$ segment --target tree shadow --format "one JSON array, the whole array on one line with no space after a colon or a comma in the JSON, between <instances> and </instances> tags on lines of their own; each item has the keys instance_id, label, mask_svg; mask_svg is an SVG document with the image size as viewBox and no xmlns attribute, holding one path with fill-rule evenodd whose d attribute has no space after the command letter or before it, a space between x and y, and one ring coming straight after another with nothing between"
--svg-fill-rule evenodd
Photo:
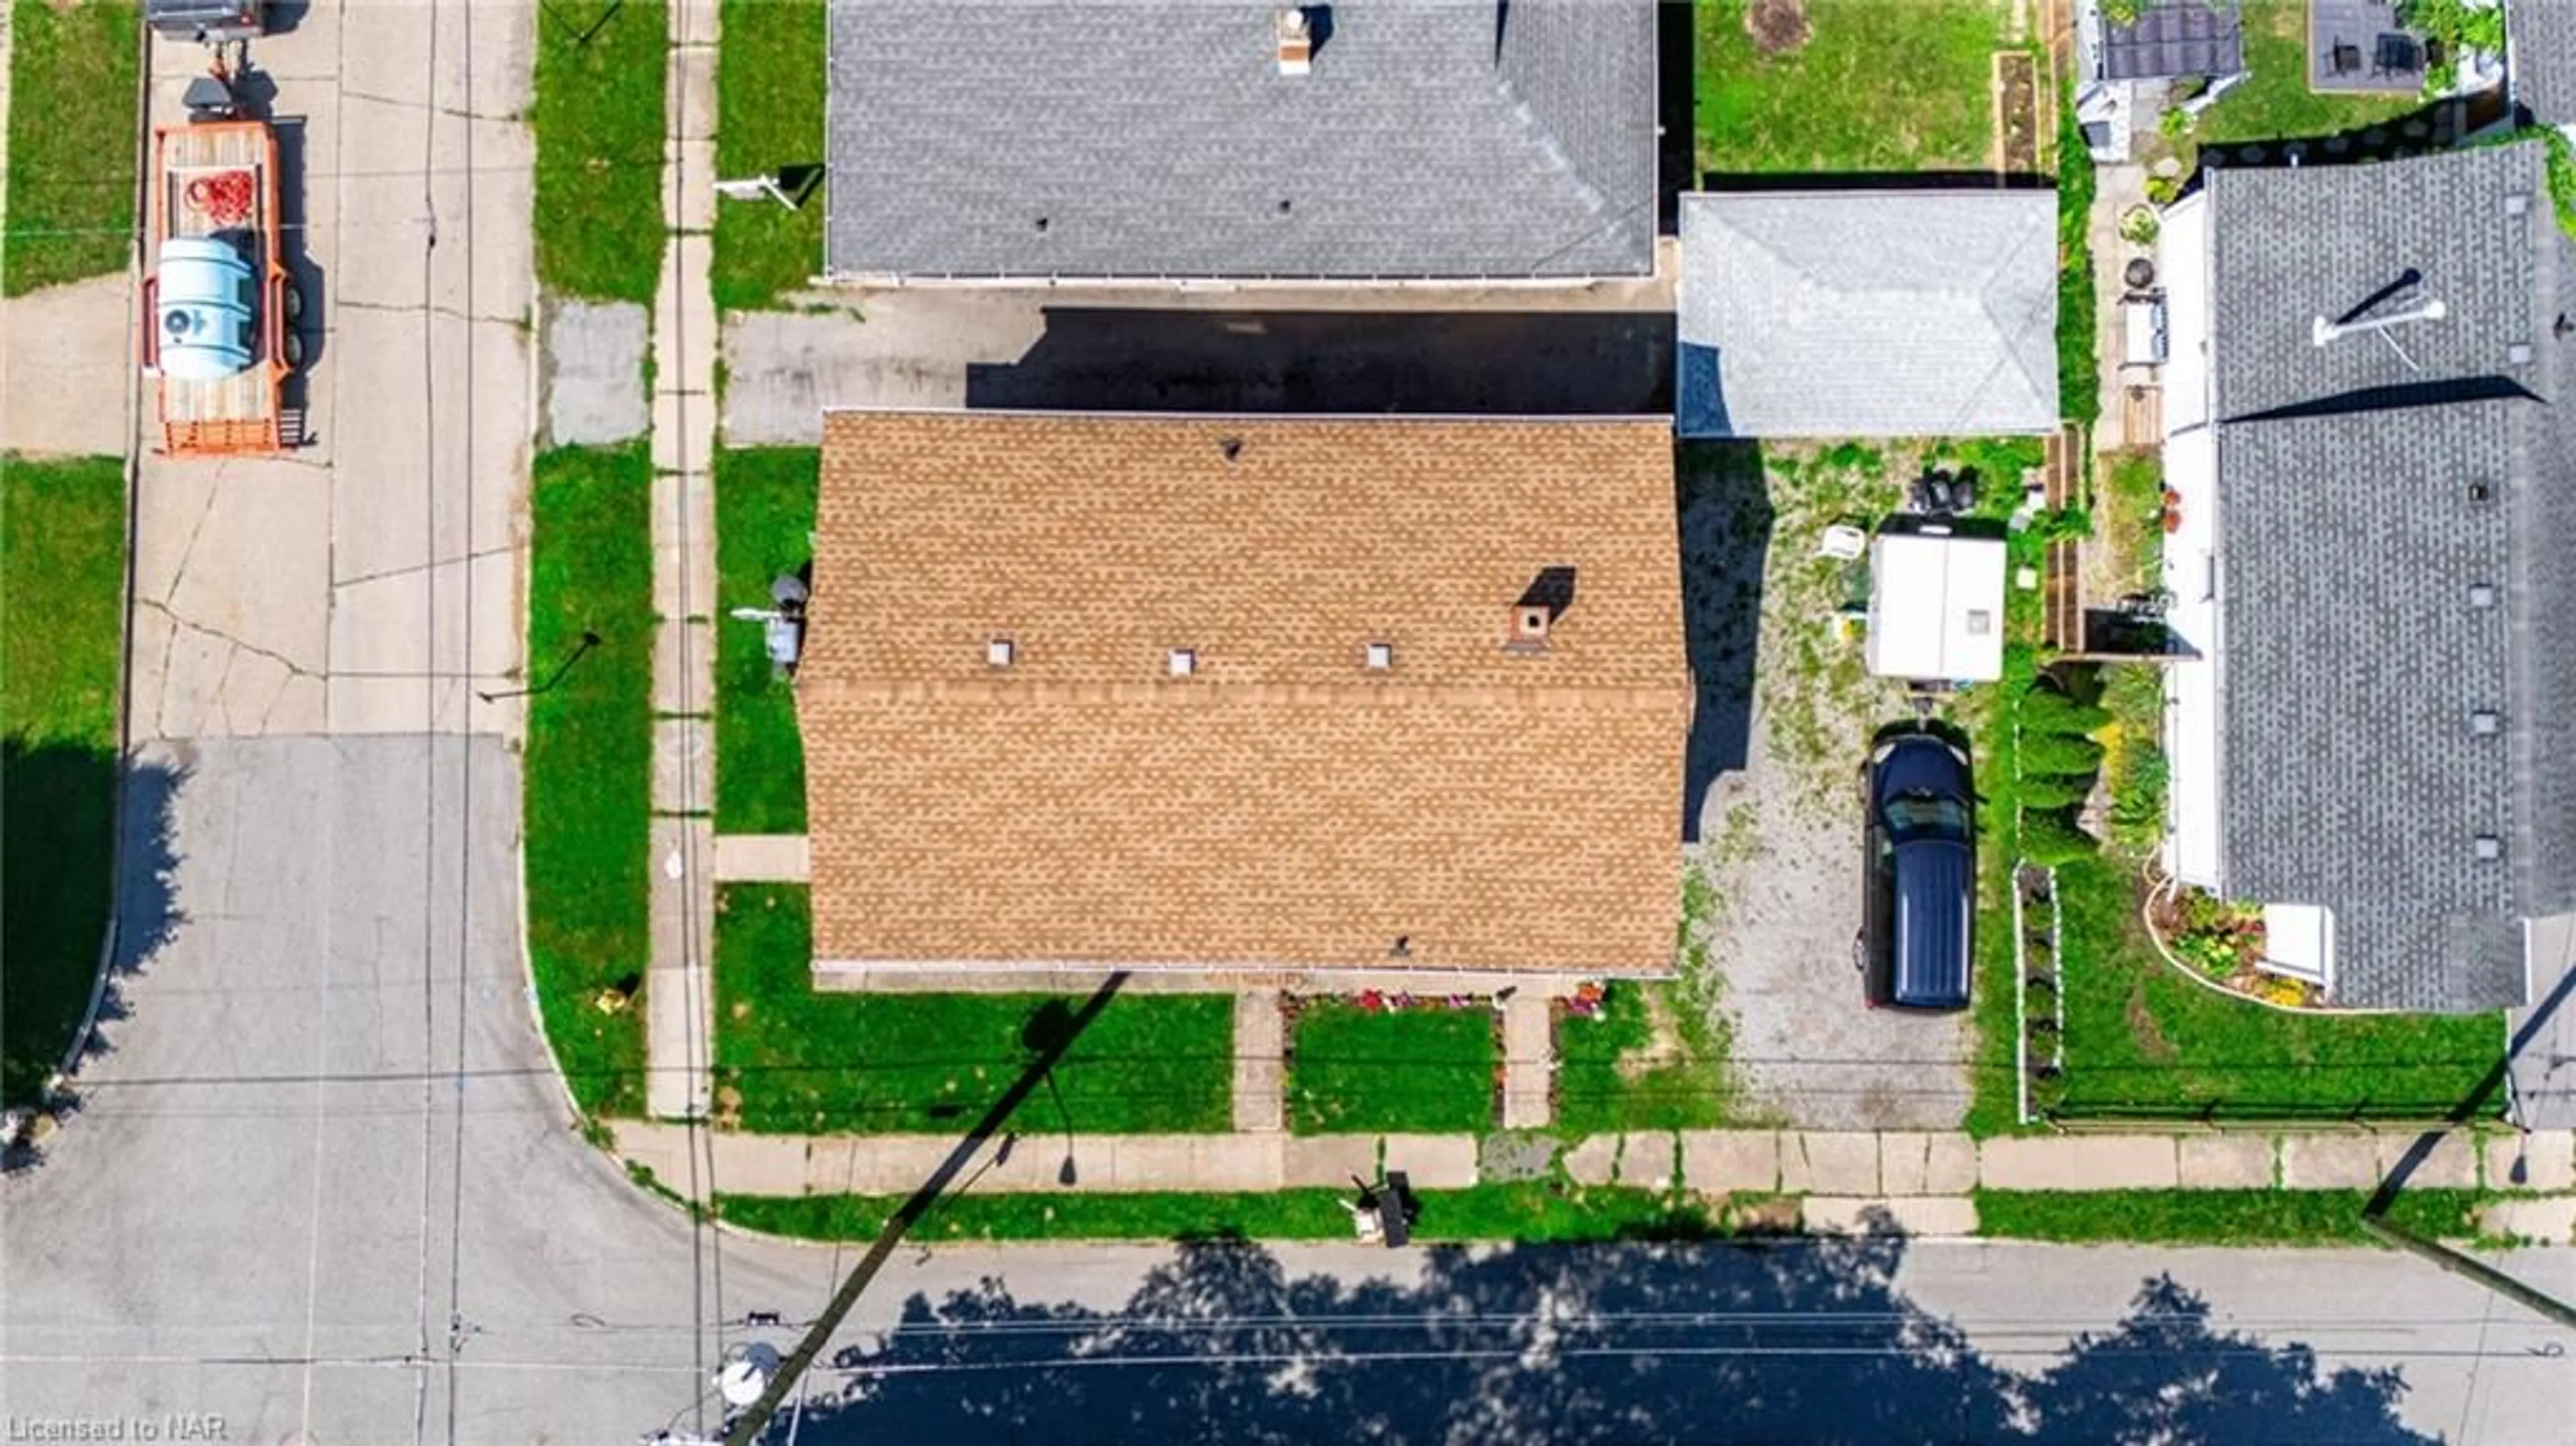
<instances>
[{"instance_id":1,"label":"tree shadow","mask_svg":"<svg viewBox=\"0 0 2576 1446\"><path fill-rule=\"evenodd\" d=\"M5 951L6 1087L0 1094L13 1104L33 1100L80 1035L94 989L101 992L93 1026L81 1041L73 1066L110 1050L105 1027L127 1015L122 986L168 941L180 919L170 883L175 864L172 804L187 775L184 766L157 759L137 759L120 780L112 753L88 745L26 741L12 737L0 751L0 951ZM101 985L102 951L112 912L115 932Z\"/></svg>"},{"instance_id":2,"label":"tree shadow","mask_svg":"<svg viewBox=\"0 0 2576 1446\"><path fill-rule=\"evenodd\" d=\"M1688 658L1694 678L1695 710L1686 751L1681 835L1686 844L1701 839L1707 795L1720 774L1745 768L1748 758L1765 567L1774 520L1759 445L1747 442L1684 442L1675 451L1683 612Z\"/></svg>"},{"instance_id":3,"label":"tree shadow","mask_svg":"<svg viewBox=\"0 0 2576 1446\"><path fill-rule=\"evenodd\" d=\"M1916 1306L1894 1284L1908 1244L1893 1232L1791 1244L1443 1247L1424 1252L1419 1282L1292 1275L1270 1252L1232 1239L1182 1243L1117 1310L1020 1297L999 1277L938 1300L913 1296L895 1329L833 1358L846 1384L836 1399L819 1380L796 1428L801 1442L832 1443L912 1439L1069 1443L1223 1440L1231 1442L2126 1441L2332 1440L2352 1446L2427 1441L2394 1414L2405 1384L2396 1372L2319 1372L2313 1350L2212 1329L2207 1304L2166 1277L2146 1281L2130 1316L2109 1332L2077 1336L2051 1370L2029 1378L1987 1361L1959 1327ZM789 1424L773 1421L767 1440L786 1441Z\"/></svg>"}]
</instances>

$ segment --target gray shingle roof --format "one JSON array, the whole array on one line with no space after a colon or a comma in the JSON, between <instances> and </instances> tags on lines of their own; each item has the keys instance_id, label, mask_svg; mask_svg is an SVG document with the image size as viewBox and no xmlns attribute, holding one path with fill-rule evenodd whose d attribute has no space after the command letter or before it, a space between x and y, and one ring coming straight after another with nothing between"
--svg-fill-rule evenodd
<instances>
[{"instance_id":1,"label":"gray shingle roof","mask_svg":"<svg viewBox=\"0 0 2576 1446\"><path fill-rule=\"evenodd\" d=\"M835 274L1184 277L1570 277L1650 273L1656 220L1656 12L1646 0L1350 0L1335 5L1307 76L1279 74L1273 5L1231 0L1069 0L1047 4L908 0L831 0L828 269Z\"/></svg>"},{"instance_id":2,"label":"gray shingle roof","mask_svg":"<svg viewBox=\"0 0 2576 1446\"><path fill-rule=\"evenodd\" d=\"M1934 436L2048 432L2057 427L2055 195L2044 190L1936 190L1697 194L1682 198L1677 413L1684 435L1755 437Z\"/></svg>"},{"instance_id":3,"label":"gray shingle roof","mask_svg":"<svg viewBox=\"0 0 2576 1446\"><path fill-rule=\"evenodd\" d=\"M2354 1006L2465 1010L2519 1003L2525 991L2519 920L2567 907L2576 878L2576 801L2565 767L2542 762L2576 700L2576 454L2550 441L2575 429L2559 400L2576 370L2576 350L2553 329L2574 264L2551 216L2536 145L2361 166L2219 171L2211 177L2221 588L2222 861L2226 891L2242 897L2323 905L2334 911L2338 1001ZM2363 318L2399 315L2440 300L2442 317L2316 342L2316 319L2343 317L2376 295ZM2495 733L2478 732L2478 713L2495 714ZM2497 857L2478 857L2479 838L2495 840Z\"/></svg>"},{"instance_id":4,"label":"gray shingle roof","mask_svg":"<svg viewBox=\"0 0 2576 1446\"><path fill-rule=\"evenodd\" d=\"M2576 0L2512 0L2508 7L2508 37L2514 81L2514 98L2542 124L2561 125L2576 122Z\"/></svg>"},{"instance_id":5,"label":"gray shingle roof","mask_svg":"<svg viewBox=\"0 0 2576 1446\"><path fill-rule=\"evenodd\" d=\"M2241 17L2233 0L2153 0L2132 25L2102 24L2100 66L2103 79L2116 80L2227 76L2245 68Z\"/></svg>"}]
</instances>

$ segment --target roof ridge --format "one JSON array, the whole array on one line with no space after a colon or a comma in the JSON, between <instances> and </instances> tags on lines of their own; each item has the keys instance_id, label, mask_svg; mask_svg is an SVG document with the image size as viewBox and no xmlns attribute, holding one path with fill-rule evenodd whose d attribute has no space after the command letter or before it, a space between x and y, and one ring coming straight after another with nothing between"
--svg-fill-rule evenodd
<instances>
[{"instance_id":1,"label":"roof ridge","mask_svg":"<svg viewBox=\"0 0 2576 1446\"><path fill-rule=\"evenodd\" d=\"M1223 703L1256 705L1365 703L1386 706L1445 708L1460 705L1562 706L1589 711L1605 703L1664 706L1682 696L1683 688L1574 681L1518 684L1441 682L1410 684L1389 680L1355 680L1339 683L1228 682L1206 677L1171 681L869 676L806 677L797 686L801 703L936 702L1123 704L1206 706Z\"/></svg>"},{"instance_id":2,"label":"roof ridge","mask_svg":"<svg viewBox=\"0 0 2576 1446\"><path fill-rule=\"evenodd\" d=\"M2006 344L2000 348L2033 397L2046 394L2045 378L2033 373L2029 359L2022 357L2010 339L2025 335L2040 309L2054 306L2059 299L2053 289L2032 300L2029 313L2018 317L2006 316L1995 304L1995 294L2003 288L2015 261L2040 238L2045 236L2054 264L2056 244L2055 229L2034 223L2024 226L2012 245L2002 252L1978 289L1976 301ZM2000 362L1972 394L1972 399L1986 394L1987 385L2002 368ZM2056 361L2053 353L2046 362L2053 369ZM2063 416L2065 399L2060 397L2058 406Z\"/></svg>"},{"instance_id":3,"label":"roof ridge","mask_svg":"<svg viewBox=\"0 0 2576 1446\"><path fill-rule=\"evenodd\" d=\"M1544 261L1584 243L1592 236L1616 232L1623 240L1628 227L1627 218L1612 208L1607 190L1572 160L1552 125L1545 124L1539 119L1536 106L1521 93L1498 64L1493 71L1493 88L1506 116L1532 137L1538 151L1551 170L1571 179L1579 205L1604 220L1593 232L1568 241Z\"/></svg>"}]
</instances>

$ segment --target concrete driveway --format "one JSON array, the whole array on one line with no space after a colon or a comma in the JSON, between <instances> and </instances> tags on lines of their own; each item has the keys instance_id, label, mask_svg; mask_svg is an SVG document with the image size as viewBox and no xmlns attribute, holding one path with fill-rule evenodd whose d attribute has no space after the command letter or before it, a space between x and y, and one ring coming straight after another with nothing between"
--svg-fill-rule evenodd
<instances>
[{"instance_id":1,"label":"concrete driveway","mask_svg":"<svg viewBox=\"0 0 2576 1446\"><path fill-rule=\"evenodd\" d=\"M181 738L472 730L517 735L518 706L473 699L518 667L528 426L531 142L518 117L528 105L534 11L526 7L424 3L347 5L280 6L289 29L252 45L252 77L280 131L286 260L304 294L307 367L287 396L301 412L307 444L278 458L211 461L145 457L135 524L134 718L137 736ZM152 45L153 123L178 120L180 91L207 63L196 46ZM155 397L141 396L147 435Z\"/></svg>"},{"instance_id":2,"label":"concrete driveway","mask_svg":"<svg viewBox=\"0 0 2576 1446\"><path fill-rule=\"evenodd\" d=\"M1666 413L1671 399L1672 314L1668 249L1664 276L1581 287L1423 290L1262 286L1141 289L1071 286L926 287L819 294L808 311L735 314L725 324L725 438L730 445L814 445L827 405L1055 410L1566 415Z\"/></svg>"}]
</instances>

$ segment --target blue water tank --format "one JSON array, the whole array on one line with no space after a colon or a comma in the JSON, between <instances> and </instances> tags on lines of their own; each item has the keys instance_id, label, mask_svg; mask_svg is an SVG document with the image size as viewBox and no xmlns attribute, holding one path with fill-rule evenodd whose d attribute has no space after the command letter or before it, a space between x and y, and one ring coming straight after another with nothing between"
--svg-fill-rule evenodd
<instances>
[{"instance_id":1,"label":"blue water tank","mask_svg":"<svg viewBox=\"0 0 2576 1446\"><path fill-rule=\"evenodd\" d=\"M159 262L156 314L160 370L167 376L189 380L216 380L243 372L255 363L256 277L247 255L229 242L205 238L176 238L164 243Z\"/></svg>"}]
</instances>

